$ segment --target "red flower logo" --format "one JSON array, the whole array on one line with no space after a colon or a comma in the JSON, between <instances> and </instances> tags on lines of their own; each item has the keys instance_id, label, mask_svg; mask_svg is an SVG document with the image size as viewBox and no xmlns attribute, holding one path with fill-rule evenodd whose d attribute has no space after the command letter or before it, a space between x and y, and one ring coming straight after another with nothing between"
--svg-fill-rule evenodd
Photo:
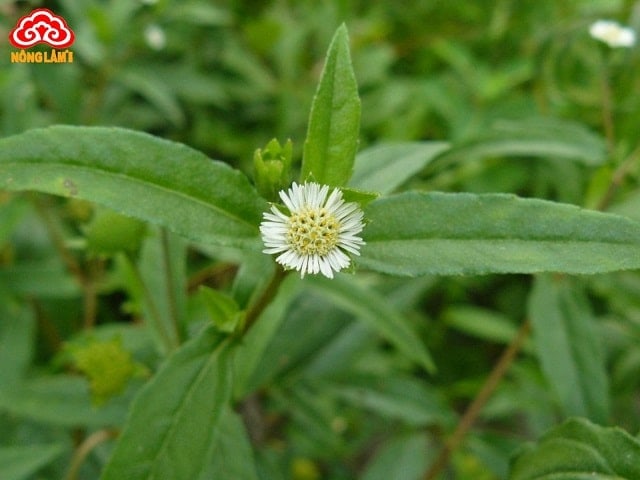
<instances>
[{"instance_id":1,"label":"red flower logo","mask_svg":"<svg viewBox=\"0 0 640 480\"><path fill-rule=\"evenodd\" d=\"M10 31L9 38L10 43L15 47L25 49L40 43L44 43L54 48L65 48L70 46L74 43L75 37L74 33L68 26L65 19L44 8L40 8L33 11L28 15L22 17L17 23L15 28Z\"/></svg>"}]
</instances>

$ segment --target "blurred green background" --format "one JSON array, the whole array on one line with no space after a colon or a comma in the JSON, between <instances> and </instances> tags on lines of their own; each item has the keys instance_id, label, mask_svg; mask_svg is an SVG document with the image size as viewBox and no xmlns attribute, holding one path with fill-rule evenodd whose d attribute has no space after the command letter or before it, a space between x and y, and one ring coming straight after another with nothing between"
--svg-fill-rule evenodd
<instances>
[{"instance_id":1,"label":"blurred green background","mask_svg":"<svg viewBox=\"0 0 640 480\"><path fill-rule=\"evenodd\" d=\"M305 131L309 107L328 41L338 25L345 21L350 31L354 63L363 103L362 147L385 140L445 139L455 142L480 135L499 119L528 118L539 115L556 115L598 128L600 123L603 48L588 36L588 26L597 18L614 18L638 27L640 14L636 1L608 0L513 0L384 2L380 1L218 1L67 0L56 2L2 2L2 35L3 39L19 17L39 5L63 15L76 33L73 65L10 65L8 51L1 57L0 88L2 95L2 135L50 124L116 125L143 130L187 143L227 162L246 164L254 149L274 137L294 139L299 150ZM622 49L606 60L618 67L610 71L614 98L619 99L616 122L619 136L633 135L638 104L636 69L628 68L638 60L637 49Z\"/></svg>"}]
</instances>

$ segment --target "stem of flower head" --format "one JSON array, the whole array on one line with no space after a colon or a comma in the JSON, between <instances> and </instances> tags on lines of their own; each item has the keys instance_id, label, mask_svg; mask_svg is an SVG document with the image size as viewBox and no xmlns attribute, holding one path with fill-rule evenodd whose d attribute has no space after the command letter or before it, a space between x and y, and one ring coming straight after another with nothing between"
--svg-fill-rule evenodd
<instances>
[{"instance_id":1,"label":"stem of flower head","mask_svg":"<svg viewBox=\"0 0 640 480\"><path fill-rule=\"evenodd\" d=\"M607 190L597 206L597 209L602 211L606 210L613 199L617 191L622 184L627 175L632 171L634 164L640 160L640 146L638 146L620 165L613 174L611 182Z\"/></svg>"},{"instance_id":2,"label":"stem of flower head","mask_svg":"<svg viewBox=\"0 0 640 480\"><path fill-rule=\"evenodd\" d=\"M241 332L244 336L255 323L277 293L280 285L289 272L284 270L278 265L276 265L276 269L270 281L255 300L250 305L246 312L243 328Z\"/></svg>"},{"instance_id":3,"label":"stem of flower head","mask_svg":"<svg viewBox=\"0 0 640 480\"><path fill-rule=\"evenodd\" d=\"M608 66L609 62L606 56L602 59L602 76L601 80L602 98L602 117L603 127L607 144L609 155L612 155L615 144L615 137L613 115L613 106L611 86L609 79L609 70Z\"/></svg>"},{"instance_id":4,"label":"stem of flower head","mask_svg":"<svg viewBox=\"0 0 640 480\"><path fill-rule=\"evenodd\" d=\"M531 329L529 321L525 321L521 326L511 342L501 356L483 385L481 389L473 401L466 410L453 433L446 442L445 445L438 456L424 476L424 480L434 480L441 471L447 464L453 452L459 448L464 438L475 422L481 411L503 378L519 352L529 334Z\"/></svg>"}]
</instances>

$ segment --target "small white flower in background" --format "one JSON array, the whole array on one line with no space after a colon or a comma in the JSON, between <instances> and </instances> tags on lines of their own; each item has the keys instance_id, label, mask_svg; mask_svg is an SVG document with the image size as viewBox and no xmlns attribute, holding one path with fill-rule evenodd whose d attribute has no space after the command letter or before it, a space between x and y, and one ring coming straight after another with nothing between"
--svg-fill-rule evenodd
<instances>
[{"instance_id":1,"label":"small white flower in background","mask_svg":"<svg viewBox=\"0 0 640 480\"><path fill-rule=\"evenodd\" d=\"M166 45L166 36L164 31L161 27L156 24L150 24L145 28L144 33L145 40L148 46L155 50L162 50Z\"/></svg>"},{"instance_id":2,"label":"small white flower in background","mask_svg":"<svg viewBox=\"0 0 640 480\"><path fill-rule=\"evenodd\" d=\"M610 47L614 48L623 47L631 47L635 45L636 39L635 31L631 28L622 26L615 21L607 20L598 20L592 24L589 30L590 35L594 38L605 43Z\"/></svg>"},{"instance_id":3,"label":"small white flower in background","mask_svg":"<svg viewBox=\"0 0 640 480\"><path fill-rule=\"evenodd\" d=\"M289 211L288 215L280 211L276 206L272 206L271 212L265 212L260 228L265 248L263 252L269 254L280 254L275 260L286 268L298 270L301 275L321 273L329 278L333 278L333 274L350 265L351 260L347 253L359 255L360 246L365 243L358 235L363 229L363 213L358 204L344 201L341 190L335 188L329 195L329 186L311 182L300 185L295 183L286 191L280 191L279 195Z\"/></svg>"}]
</instances>

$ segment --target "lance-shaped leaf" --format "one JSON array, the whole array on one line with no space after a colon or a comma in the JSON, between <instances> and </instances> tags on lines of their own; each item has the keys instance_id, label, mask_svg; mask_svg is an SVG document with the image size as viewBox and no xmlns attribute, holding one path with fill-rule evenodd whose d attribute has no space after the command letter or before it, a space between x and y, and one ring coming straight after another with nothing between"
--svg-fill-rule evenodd
<instances>
[{"instance_id":1,"label":"lance-shaped leaf","mask_svg":"<svg viewBox=\"0 0 640 480\"><path fill-rule=\"evenodd\" d=\"M230 408L226 408L223 412L215 436L215 440L211 447L209 462L194 480L209 480L219 478L226 478L236 480L258 480L252 447L248 433L241 417Z\"/></svg>"},{"instance_id":2,"label":"lance-shaped leaf","mask_svg":"<svg viewBox=\"0 0 640 480\"><path fill-rule=\"evenodd\" d=\"M360 103L356 81L351 62L347 29L344 24L337 30L329 47L322 75L312 104L307 135L304 146L301 177L303 181L312 180L325 184L340 186L345 185L351 176L358 142L360 115Z\"/></svg>"},{"instance_id":3,"label":"lance-shaped leaf","mask_svg":"<svg viewBox=\"0 0 640 480\"><path fill-rule=\"evenodd\" d=\"M640 224L624 217L581 209L575 206L536 199L525 199L503 194L454 194L410 192L374 201L365 209L365 218L369 222L362 234L366 242L357 261L362 266L375 270L398 275L510 273L557 272L584 274L640 268Z\"/></svg>"},{"instance_id":4,"label":"lance-shaped leaf","mask_svg":"<svg viewBox=\"0 0 640 480\"><path fill-rule=\"evenodd\" d=\"M606 422L609 415L608 381L605 365L606 361L598 328L584 293L574 285L567 278L554 280L551 275L540 275L536 279L529 301L529 314L533 327L535 349L544 374L547 380L557 394L566 415L586 417L599 422Z\"/></svg>"},{"instance_id":5,"label":"lance-shaped leaf","mask_svg":"<svg viewBox=\"0 0 640 480\"><path fill-rule=\"evenodd\" d=\"M260 198L244 176L223 163L211 160L203 154L181 144L157 138L147 134L118 128L55 126L0 139L0 189L13 190L33 190L64 196L81 198L107 206L121 213L167 227L189 238L206 243L231 244L245 244L254 240L257 235L262 211L266 209L266 202Z\"/></svg>"},{"instance_id":6,"label":"lance-shaped leaf","mask_svg":"<svg viewBox=\"0 0 640 480\"><path fill-rule=\"evenodd\" d=\"M357 188L386 194L392 192L431 162L435 157L450 148L446 142L412 142L381 144L367 149L358 153L355 161L353 177L351 178L350 185Z\"/></svg>"},{"instance_id":7,"label":"lance-shaped leaf","mask_svg":"<svg viewBox=\"0 0 640 480\"><path fill-rule=\"evenodd\" d=\"M553 429L543 436L537 444L521 452L513 462L509 479L514 480L629 480L640 478L640 442L624 431L618 428L606 428L595 425L583 419L572 419Z\"/></svg>"},{"instance_id":8,"label":"lance-shaped leaf","mask_svg":"<svg viewBox=\"0 0 640 480\"><path fill-rule=\"evenodd\" d=\"M3 480L24 480L33 477L39 469L51 462L61 455L64 451L64 446L61 444L50 444L46 445L12 446L6 446L0 447L0 464L2 467L2 476Z\"/></svg>"},{"instance_id":9,"label":"lance-shaped leaf","mask_svg":"<svg viewBox=\"0 0 640 480\"><path fill-rule=\"evenodd\" d=\"M520 157L547 158L569 160L592 166L602 164L606 158L606 148L604 140L588 130L582 125L563 120L551 118L539 118L522 120L500 121L493 125L481 136L456 146L445 152L437 158L437 166L441 167L454 163L479 159L497 157Z\"/></svg>"},{"instance_id":10,"label":"lance-shaped leaf","mask_svg":"<svg viewBox=\"0 0 640 480\"><path fill-rule=\"evenodd\" d=\"M317 291L328 298L338 306L354 314L362 321L370 326L408 357L430 372L435 372L435 365L425 345L403 317L376 294L367 290L345 277L338 277L331 280L321 276L309 278L308 283Z\"/></svg>"},{"instance_id":11,"label":"lance-shaped leaf","mask_svg":"<svg viewBox=\"0 0 640 480\"><path fill-rule=\"evenodd\" d=\"M149 480L169 477L173 480L190 480L195 478L209 463L209 450L215 439L215 432L221 413L227 406L231 393L231 343L210 327L174 353L156 375L139 394L132 407L130 416L113 454L102 475L101 480Z\"/></svg>"}]
</instances>

